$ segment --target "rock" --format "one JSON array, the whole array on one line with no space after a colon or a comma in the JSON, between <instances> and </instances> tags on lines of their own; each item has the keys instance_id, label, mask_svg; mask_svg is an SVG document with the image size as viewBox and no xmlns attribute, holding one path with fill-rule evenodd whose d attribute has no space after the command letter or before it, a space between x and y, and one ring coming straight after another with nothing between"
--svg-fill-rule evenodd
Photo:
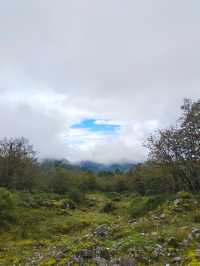
<instances>
[{"instance_id":1,"label":"rock","mask_svg":"<svg viewBox=\"0 0 200 266\"><path fill-rule=\"evenodd\" d=\"M76 258L93 258L94 254L93 250L89 248L87 249L83 249L77 252L76 254Z\"/></svg>"},{"instance_id":2,"label":"rock","mask_svg":"<svg viewBox=\"0 0 200 266\"><path fill-rule=\"evenodd\" d=\"M108 249L103 247L96 247L95 254L100 257L108 260L110 259L110 253Z\"/></svg>"},{"instance_id":3,"label":"rock","mask_svg":"<svg viewBox=\"0 0 200 266\"><path fill-rule=\"evenodd\" d=\"M138 252L137 256L135 256L136 261L143 264L147 265L148 261L148 258L146 256L139 253ZM137 263L136 265L138 265Z\"/></svg>"},{"instance_id":4,"label":"rock","mask_svg":"<svg viewBox=\"0 0 200 266\"><path fill-rule=\"evenodd\" d=\"M92 247L85 249L83 249L77 252L74 257L74 260L87 259L98 259L100 262L100 258L102 258L106 260L109 260L110 258L110 254L107 248L96 246L98 247Z\"/></svg>"},{"instance_id":5,"label":"rock","mask_svg":"<svg viewBox=\"0 0 200 266\"><path fill-rule=\"evenodd\" d=\"M130 224L134 224L138 221L135 219L131 219L131 221L130 219L128 223Z\"/></svg>"},{"instance_id":6,"label":"rock","mask_svg":"<svg viewBox=\"0 0 200 266\"><path fill-rule=\"evenodd\" d=\"M156 246L153 252L153 256L157 258L158 257L162 256L163 254L163 246L158 244L156 244Z\"/></svg>"},{"instance_id":7,"label":"rock","mask_svg":"<svg viewBox=\"0 0 200 266\"><path fill-rule=\"evenodd\" d=\"M188 236L188 240L199 239L200 239L200 230L198 229L193 229L192 231Z\"/></svg>"},{"instance_id":8,"label":"rock","mask_svg":"<svg viewBox=\"0 0 200 266\"><path fill-rule=\"evenodd\" d=\"M168 247L167 250L168 251L167 256L170 257L175 257L177 255L176 250L174 247Z\"/></svg>"},{"instance_id":9,"label":"rock","mask_svg":"<svg viewBox=\"0 0 200 266\"><path fill-rule=\"evenodd\" d=\"M166 213L165 215L164 213L160 215L161 220L162 219L165 219L166 217Z\"/></svg>"},{"instance_id":10,"label":"rock","mask_svg":"<svg viewBox=\"0 0 200 266\"><path fill-rule=\"evenodd\" d=\"M127 256L125 256L120 259L120 264L118 265L123 266L135 266L136 264L136 262L134 258Z\"/></svg>"},{"instance_id":11,"label":"rock","mask_svg":"<svg viewBox=\"0 0 200 266\"><path fill-rule=\"evenodd\" d=\"M107 266L108 265L108 261L106 259L98 257L94 258L93 261L94 261L96 265L101 266Z\"/></svg>"},{"instance_id":12,"label":"rock","mask_svg":"<svg viewBox=\"0 0 200 266\"><path fill-rule=\"evenodd\" d=\"M180 263L182 259L181 257L174 257L172 260L173 263Z\"/></svg>"},{"instance_id":13,"label":"rock","mask_svg":"<svg viewBox=\"0 0 200 266\"><path fill-rule=\"evenodd\" d=\"M93 235L94 233L94 235L99 237L103 237L107 236L108 233L110 229L110 226L106 224L103 224L99 226L94 230Z\"/></svg>"},{"instance_id":14,"label":"rock","mask_svg":"<svg viewBox=\"0 0 200 266\"><path fill-rule=\"evenodd\" d=\"M152 218L157 221L158 220L159 222L160 218L160 217L154 215Z\"/></svg>"},{"instance_id":15,"label":"rock","mask_svg":"<svg viewBox=\"0 0 200 266\"><path fill-rule=\"evenodd\" d=\"M176 199L174 202L174 206L177 207L182 203L182 199Z\"/></svg>"},{"instance_id":16,"label":"rock","mask_svg":"<svg viewBox=\"0 0 200 266\"><path fill-rule=\"evenodd\" d=\"M189 243L190 242L186 239L184 239L181 244L182 246L187 247Z\"/></svg>"},{"instance_id":17,"label":"rock","mask_svg":"<svg viewBox=\"0 0 200 266\"><path fill-rule=\"evenodd\" d=\"M193 229L191 233L192 237L196 238L194 239L199 239L200 237L200 229Z\"/></svg>"},{"instance_id":18,"label":"rock","mask_svg":"<svg viewBox=\"0 0 200 266\"><path fill-rule=\"evenodd\" d=\"M76 206L74 202L72 201L70 201L64 200L60 203L59 208L64 209L69 209L73 210L76 209Z\"/></svg>"},{"instance_id":19,"label":"rock","mask_svg":"<svg viewBox=\"0 0 200 266\"><path fill-rule=\"evenodd\" d=\"M70 209L70 204L68 202L64 201L62 202L60 207L62 208L60 209Z\"/></svg>"}]
</instances>

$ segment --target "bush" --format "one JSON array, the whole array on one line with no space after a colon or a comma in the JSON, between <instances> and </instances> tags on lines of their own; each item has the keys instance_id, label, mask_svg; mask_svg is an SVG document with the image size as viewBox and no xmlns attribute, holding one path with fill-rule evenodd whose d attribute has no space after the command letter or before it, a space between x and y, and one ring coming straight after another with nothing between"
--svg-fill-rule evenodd
<instances>
[{"instance_id":1,"label":"bush","mask_svg":"<svg viewBox=\"0 0 200 266\"><path fill-rule=\"evenodd\" d=\"M166 200L166 198L162 196L156 196L154 197L135 197L132 201L130 205L130 212L131 216L135 217L144 215L150 211L155 209Z\"/></svg>"},{"instance_id":2,"label":"bush","mask_svg":"<svg viewBox=\"0 0 200 266\"><path fill-rule=\"evenodd\" d=\"M74 190L76 189L73 190L68 193L69 198L76 203L80 203L84 201L85 199L85 194L82 192L78 190Z\"/></svg>"},{"instance_id":3,"label":"bush","mask_svg":"<svg viewBox=\"0 0 200 266\"><path fill-rule=\"evenodd\" d=\"M181 191L177 193L178 198L185 199L190 199L192 196L189 192L185 191Z\"/></svg>"},{"instance_id":4,"label":"bush","mask_svg":"<svg viewBox=\"0 0 200 266\"><path fill-rule=\"evenodd\" d=\"M3 227L9 224L10 223L14 222L16 219L14 209L15 211L15 201L13 195L8 190L4 188L0 188L0 226Z\"/></svg>"},{"instance_id":5,"label":"bush","mask_svg":"<svg viewBox=\"0 0 200 266\"><path fill-rule=\"evenodd\" d=\"M120 194L117 192L110 192L105 194L110 198L111 202L112 201L118 202L121 201L121 194Z\"/></svg>"},{"instance_id":6,"label":"bush","mask_svg":"<svg viewBox=\"0 0 200 266\"><path fill-rule=\"evenodd\" d=\"M109 202L105 203L105 204L103 208L102 207L102 212L108 213L113 212L116 208L116 207L112 202Z\"/></svg>"},{"instance_id":7,"label":"bush","mask_svg":"<svg viewBox=\"0 0 200 266\"><path fill-rule=\"evenodd\" d=\"M36 207L37 205L34 198L32 194L28 192L21 192L17 195L19 195L19 206L22 207L26 207L28 208L32 207Z\"/></svg>"}]
</instances>

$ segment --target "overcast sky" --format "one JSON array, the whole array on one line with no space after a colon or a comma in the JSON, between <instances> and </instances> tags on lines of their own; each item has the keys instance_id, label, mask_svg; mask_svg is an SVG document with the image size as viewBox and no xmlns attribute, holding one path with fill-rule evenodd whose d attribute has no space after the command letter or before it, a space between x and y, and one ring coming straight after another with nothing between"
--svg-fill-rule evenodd
<instances>
[{"instance_id":1,"label":"overcast sky","mask_svg":"<svg viewBox=\"0 0 200 266\"><path fill-rule=\"evenodd\" d=\"M164 1L156 0L57 0L22 0L18 1L8 0L0 0L0 138L23 136L29 138L38 152L40 157L63 157L74 161L86 159L102 162L107 162L123 160L132 160L136 161L145 159L146 154L142 144L148 134L158 127L163 127L175 122L179 114L179 107L184 97L200 98L200 0L168 0Z\"/></svg>"}]
</instances>

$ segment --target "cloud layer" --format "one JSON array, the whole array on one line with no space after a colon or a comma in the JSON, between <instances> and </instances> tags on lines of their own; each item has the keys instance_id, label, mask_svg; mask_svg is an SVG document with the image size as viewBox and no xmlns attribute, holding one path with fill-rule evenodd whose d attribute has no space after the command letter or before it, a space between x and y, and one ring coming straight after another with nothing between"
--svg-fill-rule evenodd
<instances>
[{"instance_id":1,"label":"cloud layer","mask_svg":"<svg viewBox=\"0 0 200 266\"><path fill-rule=\"evenodd\" d=\"M141 160L145 158L145 151L142 146L144 139L154 128L167 126L175 121L179 114L179 107L184 97L200 98L200 19L199 15L200 3L196 0L159 1L111 0L91 1L87 0L67 1L62 0L57 2L52 0L34 1L6 1L0 0L0 114L1 124L0 137L9 136L24 136L29 138L39 152L39 156L64 157L73 160L91 159L106 162L120 160ZM105 134L91 131L83 128L75 129L71 126L85 119L93 119L100 123L104 120L121 126L118 134Z\"/></svg>"}]
</instances>

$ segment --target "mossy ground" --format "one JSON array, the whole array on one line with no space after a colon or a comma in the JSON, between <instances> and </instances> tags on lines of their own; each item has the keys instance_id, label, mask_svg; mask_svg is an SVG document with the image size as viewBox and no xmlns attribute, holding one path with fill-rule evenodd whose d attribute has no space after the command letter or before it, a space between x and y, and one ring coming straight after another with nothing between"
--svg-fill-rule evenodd
<instances>
[{"instance_id":1,"label":"mossy ground","mask_svg":"<svg viewBox=\"0 0 200 266\"><path fill-rule=\"evenodd\" d=\"M67 265L72 259L74 255L81 250L96 246L103 247L110 253L113 258L122 258L129 255L137 258L137 265L172 265L173 258L176 256L181 256L181 262L174 265L200 265L198 251L200 255L200 241L192 238L186 246L181 245L184 239L187 239L193 228L200 229L200 224L196 218L199 214L200 202L198 198L190 198L182 199L178 206L174 203L174 199L170 198L152 209L143 208L142 204L146 204L146 198L135 201L136 195L111 193L87 193L84 202L77 204L75 209L63 208L62 202L70 200L65 196L59 196L54 194L30 195L15 194L20 203L16 210L17 222L1 230L0 237L0 265L4 266L19 265L38 265L42 266L59 265ZM98 226L103 224L107 225L109 229L105 237L98 236L93 233ZM107 213L103 212L103 208L107 202L112 202L114 209ZM166 244L168 239L172 237L176 239L178 246L171 246ZM155 250L157 246L162 246L165 251L163 254L155 254ZM132 207L134 208L133 202L138 202L137 211L137 215L133 217ZM91 261L83 265L97 265ZM80 265L74 262L72 265ZM141 216L139 211L141 208Z\"/></svg>"}]
</instances>

